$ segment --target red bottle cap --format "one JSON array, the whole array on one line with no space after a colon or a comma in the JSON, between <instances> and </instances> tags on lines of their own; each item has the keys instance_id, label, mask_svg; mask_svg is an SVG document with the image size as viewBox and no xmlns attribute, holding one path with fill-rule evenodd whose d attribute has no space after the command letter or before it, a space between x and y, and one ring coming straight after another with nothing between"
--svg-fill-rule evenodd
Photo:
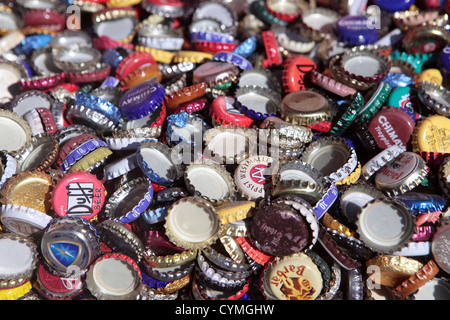
<instances>
[{"instance_id":1,"label":"red bottle cap","mask_svg":"<svg viewBox=\"0 0 450 320\"><path fill-rule=\"evenodd\" d=\"M399 108L391 107L385 107L373 117L369 123L368 128L380 148L385 149L393 145L401 146L406 148L409 141L414 130L415 123L414 122L407 112Z\"/></svg>"},{"instance_id":2,"label":"red bottle cap","mask_svg":"<svg viewBox=\"0 0 450 320\"><path fill-rule=\"evenodd\" d=\"M283 68L283 77L282 75L283 86L287 94L288 93L305 89L305 76L310 72L317 68L316 64L310 59L307 57L298 55L292 57L285 61Z\"/></svg>"},{"instance_id":3,"label":"red bottle cap","mask_svg":"<svg viewBox=\"0 0 450 320\"><path fill-rule=\"evenodd\" d=\"M65 175L57 184L52 194L52 204L54 212L58 216L79 216L89 220L95 217L100 212L104 205L106 196L106 191L102 183L92 174L88 172L79 170L81 171L75 171Z\"/></svg>"},{"instance_id":4,"label":"red bottle cap","mask_svg":"<svg viewBox=\"0 0 450 320\"><path fill-rule=\"evenodd\" d=\"M274 34L272 31L268 30L269 31L264 31L261 33L262 35L264 45L267 58L267 59L263 60L263 68L266 68L272 65L281 65L282 63L282 57L280 52L278 49L278 45Z\"/></svg>"},{"instance_id":5,"label":"red bottle cap","mask_svg":"<svg viewBox=\"0 0 450 320\"><path fill-rule=\"evenodd\" d=\"M47 298L51 300L68 300L75 296L79 294L84 290L82 281L80 276L73 276L68 278L64 278L53 274L48 271L44 264L40 264L37 273L37 281L35 286L37 290Z\"/></svg>"},{"instance_id":6,"label":"red bottle cap","mask_svg":"<svg viewBox=\"0 0 450 320\"><path fill-rule=\"evenodd\" d=\"M35 9L25 12L22 17L25 27L46 27L51 29L57 32L60 32L65 29L66 21L63 15L56 11L49 8L43 9Z\"/></svg>"},{"instance_id":7,"label":"red bottle cap","mask_svg":"<svg viewBox=\"0 0 450 320\"><path fill-rule=\"evenodd\" d=\"M154 64L158 64L151 54L146 52L133 52L122 60L117 67L116 72L116 79L122 80L134 71L145 65Z\"/></svg>"},{"instance_id":8,"label":"red bottle cap","mask_svg":"<svg viewBox=\"0 0 450 320\"><path fill-rule=\"evenodd\" d=\"M210 107L210 116L218 122L224 125L236 125L244 127L249 127L253 123L253 119L249 118L238 111L234 106L234 97L221 96L215 99L214 99Z\"/></svg>"}]
</instances>

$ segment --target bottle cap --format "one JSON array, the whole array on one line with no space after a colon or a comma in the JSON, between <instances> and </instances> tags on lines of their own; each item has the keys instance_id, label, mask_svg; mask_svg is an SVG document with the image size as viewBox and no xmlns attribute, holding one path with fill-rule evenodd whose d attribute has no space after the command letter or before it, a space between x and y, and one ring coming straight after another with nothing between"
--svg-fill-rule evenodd
<instances>
[{"instance_id":1,"label":"bottle cap","mask_svg":"<svg viewBox=\"0 0 450 320\"><path fill-rule=\"evenodd\" d=\"M405 49L407 53L411 54L430 53L435 53L444 48L448 43L450 39L450 36L447 30L441 26L430 24L426 24L415 27L417 28L412 28L406 32L402 40L402 45Z\"/></svg>"},{"instance_id":2,"label":"bottle cap","mask_svg":"<svg viewBox=\"0 0 450 320\"><path fill-rule=\"evenodd\" d=\"M414 152L420 152L418 151L429 152L435 152L450 153L450 144L447 143L448 140L447 131L450 125L450 120L446 117L439 115L431 115L418 122L413 133L411 140L412 147Z\"/></svg>"},{"instance_id":3,"label":"bottle cap","mask_svg":"<svg viewBox=\"0 0 450 320\"><path fill-rule=\"evenodd\" d=\"M369 83L379 82L381 80L386 76L391 68L391 63L386 56L375 50L362 49L360 50L354 50L345 52L339 62L339 66L342 72L351 78L362 82Z\"/></svg>"},{"instance_id":4,"label":"bottle cap","mask_svg":"<svg viewBox=\"0 0 450 320\"><path fill-rule=\"evenodd\" d=\"M358 92L351 97L351 101L349 102L347 107L344 113L340 117L337 121L335 120L333 121L334 123L333 127L328 131L335 136L342 136L345 131L358 119L358 114L364 106L364 99L360 92Z\"/></svg>"},{"instance_id":5,"label":"bottle cap","mask_svg":"<svg viewBox=\"0 0 450 320\"><path fill-rule=\"evenodd\" d=\"M84 291L84 283L81 278L80 274L76 275L72 275L69 277L59 276L52 273L49 269L44 263L40 263L37 270L36 275L36 281L34 284L34 288L40 293L50 300L69 300L76 296L80 294Z\"/></svg>"},{"instance_id":6,"label":"bottle cap","mask_svg":"<svg viewBox=\"0 0 450 320\"><path fill-rule=\"evenodd\" d=\"M418 155L412 152L406 151L401 154L391 162L387 164L378 171L375 176L375 186L390 196L402 194L413 189L419 185L427 175L428 168L426 165L424 160Z\"/></svg>"},{"instance_id":7,"label":"bottle cap","mask_svg":"<svg viewBox=\"0 0 450 320\"><path fill-rule=\"evenodd\" d=\"M104 166L103 171L103 178L106 180L112 180L117 178L126 174L134 169L139 168L136 159L136 152L129 155L121 158ZM123 148L119 148L119 150L123 150Z\"/></svg>"},{"instance_id":8,"label":"bottle cap","mask_svg":"<svg viewBox=\"0 0 450 320\"><path fill-rule=\"evenodd\" d=\"M312 70L309 74L311 82L325 89L342 97L352 96L356 94L356 90L344 84L340 83L329 77L328 77L322 73L317 72L316 70Z\"/></svg>"},{"instance_id":9,"label":"bottle cap","mask_svg":"<svg viewBox=\"0 0 450 320\"><path fill-rule=\"evenodd\" d=\"M85 46L89 47L92 46L92 39L90 35L86 31L82 30L76 30L78 31L68 29L60 32L50 41L49 46L52 48L57 48L65 46L70 46L76 44L81 46Z\"/></svg>"},{"instance_id":10,"label":"bottle cap","mask_svg":"<svg viewBox=\"0 0 450 320\"><path fill-rule=\"evenodd\" d=\"M421 102L432 111L436 113L445 117L450 117L450 91L445 88L439 84L434 83L426 81L420 81L417 89L418 93L418 96Z\"/></svg>"},{"instance_id":11,"label":"bottle cap","mask_svg":"<svg viewBox=\"0 0 450 320\"><path fill-rule=\"evenodd\" d=\"M449 258L448 245L448 240L450 236L450 225L445 224L438 227L433 236L431 245L431 249L433 257L435 261L441 269L448 273L450 270Z\"/></svg>"},{"instance_id":12,"label":"bottle cap","mask_svg":"<svg viewBox=\"0 0 450 320\"><path fill-rule=\"evenodd\" d=\"M414 300L448 300L450 297L450 287L448 283L445 279L441 278L437 278L435 277L424 284L416 291L418 292L413 293Z\"/></svg>"},{"instance_id":13,"label":"bottle cap","mask_svg":"<svg viewBox=\"0 0 450 320\"><path fill-rule=\"evenodd\" d=\"M289 93L292 92L305 89L305 81L307 80L306 75L317 68L316 64L312 60L305 56L300 55L296 55L284 61L283 66L283 75L282 77L284 90Z\"/></svg>"},{"instance_id":14,"label":"bottle cap","mask_svg":"<svg viewBox=\"0 0 450 320\"><path fill-rule=\"evenodd\" d=\"M193 146L199 143L197 139L201 141L200 134L202 134L211 127L200 117L192 113L188 113L184 111L180 111L167 117L167 123L166 138L167 142L171 145L175 145L181 142L185 142Z\"/></svg>"},{"instance_id":15,"label":"bottle cap","mask_svg":"<svg viewBox=\"0 0 450 320\"><path fill-rule=\"evenodd\" d=\"M36 50L32 53L30 58L33 69L35 71L40 75L48 75L62 73L62 70L56 66L54 62L53 63L51 48L46 46L47 47L41 48Z\"/></svg>"},{"instance_id":16,"label":"bottle cap","mask_svg":"<svg viewBox=\"0 0 450 320\"><path fill-rule=\"evenodd\" d=\"M86 46L73 44L68 46L59 47L52 50L52 58L55 65L60 69L66 72L80 72L88 69L95 66L99 62L101 61L101 52L94 48Z\"/></svg>"},{"instance_id":17,"label":"bottle cap","mask_svg":"<svg viewBox=\"0 0 450 320\"><path fill-rule=\"evenodd\" d=\"M373 2L380 7L383 10L393 13L397 11L404 11L411 7L415 2L415 0L403 0L393 3L389 1L383 0L377 0Z\"/></svg>"},{"instance_id":18,"label":"bottle cap","mask_svg":"<svg viewBox=\"0 0 450 320\"><path fill-rule=\"evenodd\" d=\"M172 160L170 148L158 141L144 141L137 150L136 157L139 166L145 175L152 181L158 184L164 185L168 185L179 179L182 173L180 165Z\"/></svg>"},{"instance_id":19,"label":"bottle cap","mask_svg":"<svg viewBox=\"0 0 450 320\"><path fill-rule=\"evenodd\" d=\"M402 147L397 145L393 145L388 147L379 153L368 161L366 163L362 168L362 174L364 179L367 180L385 165L389 163L398 157L402 153L406 151L406 147Z\"/></svg>"},{"instance_id":20,"label":"bottle cap","mask_svg":"<svg viewBox=\"0 0 450 320\"><path fill-rule=\"evenodd\" d=\"M164 102L169 112L173 113L183 108L179 105L195 100L204 96L206 92L207 86L208 85L204 82L188 86L167 95L164 98Z\"/></svg>"},{"instance_id":21,"label":"bottle cap","mask_svg":"<svg viewBox=\"0 0 450 320\"><path fill-rule=\"evenodd\" d=\"M221 23L220 27L223 32L233 35L236 35L238 22L237 18L236 13L224 4L220 3L212 2L207 2L205 3L201 3L196 9L192 17L192 21L196 21L204 19L211 19L209 18L217 19Z\"/></svg>"},{"instance_id":22,"label":"bottle cap","mask_svg":"<svg viewBox=\"0 0 450 320\"><path fill-rule=\"evenodd\" d=\"M266 2L266 7L269 13L282 20L287 22L291 22L298 18L301 14L302 8L301 4L291 0L285 1L272 0Z\"/></svg>"},{"instance_id":23,"label":"bottle cap","mask_svg":"<svg viewBox=\"0 0 450 320\"><path fill-rule=\"evenodd\" d=\"M167 2L169 1L157 0L143 0L141 6L148 12L154 15L162 16L166 18L177 18L182 17L189 8L189 2L184 0L178 0Z\"/></svg>"},{"instance_id":24,"label":"bottle cap","mask_svg":"<svg viewBox=\"0 0 450 320\"><path fill-rule=\"evenodd\" d=\"M333 27L339 19L339 14L335 11L331 9L327 8L319 7L308 9L302 12L301 16L300 23L303 28L301 28L301 32L306 36L311 39L315 41L320 41L324 39L327 35L331 34Z\"/></svg>"},{"instance_id":25,"label":"bottle cap","mask_svg":"<svg viewBox=\"0 0 450 320\"><path fill-rule=\"evenodd\" d=\"M389 254L399 250L407 245L411 241L415 226L415 221L410 209L405 206L402 202L389 198L375 199L370 201L363 207L358 215L358 220L356 221L357 231L362 241L370 248L375 251L385 254Z\"/></svg>"},{"instance_id":26,"label":"bottle cap","mask_svg":"<svg viewBox=\"0 0 450 320\"><path fill-rule=\"evenodd\" d=\"M352 16L348 15L339 19L336 24L337 28L338 35L340 40L347 43L351 45L364 45L371 44L375 43L378 39L378 32L376 28L371 28L372 26L368 17L364 16Z\"/></svg>"},{"instance_id":27,"label":"bottle cap","mask_svg":"<svg viewBox=\"0 0 450 320\"><path fill-rule=\"evenodd\" d=\"M88 172L80 171L74 171L66 175L56 184L52 193L52 205L54 211L57 216L73 215L82 217L88 220L93 219L103 208L104 203L105 203L106 191L102 183L93 175Z\"/></svg>"},{"instance_id":28,"label":"bottle cap","mask_svg":"<svg viewBox=\"0 0 450 320\"><path fill-rule=\"evenodd\" d=\"M334 241L332 237L328 231L325 227L321 225L319 235L319 241L322 246L333 258L340 266L347 270L354 270L361 267L361 263L349 255Z\"/></svg>"},{"instance_id":29,"label":"bottle cap","mask_svg":"<svg viewBox=\"0 0 450 320\"><path fill-rule=\"evenodd\" d=\"M312 51L316 43L316 42L306 37L302 33L297 33L291 29L281 26L275 25L271 27L274 34L279 45L279 49L282 54L289 56L289 54L305 54Z\"/></svg>"},{"instance_id":30,"label":"bottle cap","mask_svg":"<svg viewBox=\"0 0 450 320\"><path fill-rule=\"evenodd\" d=\"M248 158L239 163L234 173L234 179L237 188L240 194L249 200L255 200L265 196L266 194L266 189L269 187L272 177L278 169L278 163L275 159L268 156L260 155L256 155Z\"/></svg>"},{"instance_id":31,"label":"bottle cap","mask_svg":"<svg viewBox=\"0 0 450 320\"><path fill-rule=\"evenodd\" d=\"M230 81L239 75L239 68L232 64L226 62L220 61L208 61L203 63L194 69L193 74L193 84L202 83L206 83L209 87L213 87L220 84L225 83Z\"/></svg>"},{"instance_id":32,"label":"bottle cap","mask_svg":"<svg viewBox=\"0 0 450 320\"><path fill-rule=\"evenodd\" d=\"M277 300L314 300L318 298L324 287L324 281L318 265L307 255L303 253L298 253L281 258L277 257L268 267L263 273L264 282L267 283L268 292L264 292L264 295L268 295Z\"/></svg>"},{"instance_id":33,"label":"bottle cap","mask_svg":"<svg viewBox=\"0 0 450 320\"><path fill-rule=\"evenodd\" d=\"M0 110L0 127L2 131L1 137L3 137L0 141L0 149L10 152L17 151L30 144L32 135L31 129L27 122L21 117L14 112L6 110Z\"/></svg>"},{"instance_id":34,"label":"bottle cap","mask_svg":"<svg viewBox=\"0 0 450 320\"><path fill-rule=\"evenodd\" d=\"M117 221L123 224L129 223L139 218L139 217L149 206L152 200L154 192L153 186L147 178L139 177L135 179L124 183L110 196L105 206L105 216L109 219Z\"/></svg>"},{"instance_id":35,"label":"bottle cap","mask_svg":"<svg viewBox=\"0 0 450 320\"><path fill-rule=\"evenodd\" d=\"M99 234L101 242L107 245L113 252L127 255L129 257L137 263L140 263L144 255L145 248L142 242L138 236L123 224L119 222L111 220L105 220L95 226Z\"/></svg>"},{"instance_id":36,"label":"bottle cap","mask_svg":"<svg viewBox=\"0 0 450 320\"><path fill-rule=\"evenodd\" d=\"M146 115L147 115L157 108L163 101L165 92L163 86L158 83L154 81L147 81L136 86L132 88L125 92L120 101L119 105L122 115L123 116L130 120L135 119L141 118Z\"/></svg>"},{"instance_id":37,"label":"bottle cap","mask_svg":"<svg viewBox=\"0 0 450 320\"><path fill-rule=\"evenodd\" d=\"M45 132L32 137L30 145L23 148L14 154L17 161L17 168L18 172L21 172L31 170L41 171L45 172L51 167L56 160L59 150L59 146L55 138L49 133Z\"/></svg>"},{"instance_id":38,"label":"bottle cap","mask_svg":"<svg viewBox=\"0 0 450 320\"><path fill-rule=\"evenodd\" d=\"M121 115L119 108L109 101L91 94L86 94L82 92L77 92L76 97L74 103L78 106L83 106L93 110L100 113L112 121L115 125L119 122Z\"/></svg>"},{"instance_id":39,"label":"bottle cap","mask_svg":"<svg viewBox=\"0 0 450 320\"><path fill-rule=\"evenodd\" d=\"M218 239L219 231L223 228L215 208L207 201L197 197L186 197L175 202L169 209L164 227L166 231L166 234L173 243L185 249L202 249L208 246Z\"/></svg>"},{"instance_id":40,"label":"bottle cap","mask_svg":"<svg viewBox=\"0 0 450 320\"><path fill-rule=\"evenodd\" d=\"M393 293L400 298L405 298L410 295L423 285L436 276L440 270L436 263L431 259L415 274L406 280L401 283L400 285L393 289Z\"/></svg>"},{"instance_id":41,"label":"bottle cap","mask_svg":"<svg viewBox=\"0 0 450 320\"><path fill-rule=\"evenodd\" d=\"M230 173L228 173L224 167L213 162L204 162L201 164L190 164L186 169L184 175L185 184L187 188L192 195L198 196L203 198L216 206L224 204L234 199L236 191L236 186ZM214 189L210 188L211 184L215 185Z\"/></svg>"},{"instance_id":42,"label":"bottle cap","mask_svg":"<svg viewBox=\"0 0 450 320\"><path fill-rule=\"evenodd\" d=\"M74 216L65 216L54 219L46 229L42 237L41 246L42 255L50 268L60 275L66 276L75 274L88 268L90 264L94 261L101 252L100 245L100 240L97 232L92 224L87 220L83 218Z\"/></svg>"},{"instance_id":43,"label":"bottle cap","mask_svg":"<svg viewBox=\"0 0 450 320\"><path fill-rule=\"evenodd\" d=\"M415 192L411 191L401 195L396 196L395 199L402 201L406 206L410 208L413 214L422 214L434 212L442 212L446 207L446 203L445 199L441 196L434 194Z\"/></svg>"},{"instance_id":44,"label":"bottle cap","mask_svg":"<svg viewBox=\"0 0 450 320\"><path fill-rule=\"evenodd\" d=\"M422 263L415 259L407 257L379 254L379 255L366 261L366 266L369 268L375 268L371 270L379 269L381 273L369 272L368 274L369 278L376 283L384 286L395 287L408 278L416 273L423 265Z\"/></svg>"},{"instance_id":45,"label":"bottle cap","mask_svg":"<svg viewBox=\"0 0 450 320\"><path fill-rule=\"evenodd\" d=\"M421 112L421 107L420 102L418 98L416 89L412 86L406 86L402 87L394 88L391 92L387 100L386 105L389 106L399 108L406 110L413 120L416 121L422 117Z\"/></svg>"},{"instance_id":46,"label":"bottle cap","mask_svg":"<svg viewBox=\"0 0 450 320\"><path fill-rule=\"evenodd\" d=\"M262 120L267 117L271 116L275 116L278 111L281 100L281 96L277 93L273 91L261 87L253 86L247 86L238 88L235 93L235 105L237 109L241 111L245 115L256 120Z\"/></svg>"},{"instance_id":47,"label":"bottle cap","mask_svg":"<svg viewBox=\"0 0 450 320\"><path fill-rule=\"evenodd\" d=\"M448 196L450 193L450 160L447 156L444 161L441 164L438 170L438 182L444 195Z\"/></svg>"},{"instance_id":48,"label":"bottle cap","mask_svg":"<svg viewBox=\"0 0 450 320\"><path fill-rule=\"evenodd\" d=\"M105 63L99 62L94 66L82 71L78 72L70 72L66 73L67 80L68 82L77 84L80 83L89 83L93 82L102 81L106 79L110 74L111 70L111 66Z\"/></svg>"},{"instance_id":49,"label":"bottle cap","mask_svg":"<svg viewBox=\"0 0 450 320\"><path fill-rule=\"evenodd\" d=\"M136 12L130 7L125 7L121 8L109 8L96 11L92 16L93 27L95 32L98 37L107 36L113 40L125 43L130 43L133 39L136 32L137 21Z\"/></svg>"},{"instance_id":50,"label":"bottle cap","mask_svg":"<svg viewBox=\"0 0 450 320\"><path fill-rule=\"evenodd\" d=\"M239 163L248 157L249 155L248 151L250 135L249 131L245 128L233 125L221 125L221 126L207 130L203 137L204 142L206 146L205 150L210 153L208 155L215 159L220 163L232 164L233 163Z\"/></svg>"},{"instance_id":51,"label":"bottle cap","mask_svg":"<svg viewBox=\"0 0 450 320\"><path fill-rule=\"evenodd\" d=\"M8 230L16 234L27 237L45 229L52 219L52 217L42 212L29 208L23 206L13 205L8 204L1 207L0 217L3 224Z\"/></svg>"},{"instance_id":52,"label":"bottle cap","mask_svg":"<svg viewBox=\"0 0 450 320\"><path fill-rule=\"evenodd\" d=\"M252 64L246 59L243 57L235 53L231 52L218 52L214 54L214 56L210 59L213 61L220 61L229 63L234 65L238 67L242 70L247 70L253 68Z\"/></svg>"},{"instance_id":53,"label":"bottle cap","mask_svg":"<svg viewBox=\"0 0 450 320\"><path fill-rule=\"evenodd\" d=\"M368 125L369 130L377 142L378 146L383 149L395 145L406 148L413 132L414 131L415 123L407 113L407 112L399 108L391 107L385 107L374 116L370 121Z\"/></svg>"},{"instance_id":54,"label":"bottle cap","mask_svg":"<svg viewBox=\"0 0 450 320\"><path fill-rule=\"evenodd\" d=\"M275 76L266 69L259 67L254 67L244 71L240 73L237 83L238 87L254 86L266 88L276 92L281 93L281 87L278 81Z\"/></svg>"},{"instance_id":55,"label":"bottle cap","mask_svg":"<svg viewBox=\"0 0 450 320\"><path fill-rule=\"evenodd\" d=\"M381 199L385 198L385 195L377 189L368 184L364 183L360 183L346 187L341 193L339 199L339 206L342 213L349 221L353 223L357 221L357 216L361 209L363 207L370 201L376 199Z\"/></svg>"},{"instance_id":56,"label":"bottle cap","mask_svg":"<svg viewBox=\"0 0 450 320\"><path fill-rule=\"evenodd\" d=\"M13 288L5 289L0 289L0 300L26 300L22 298L31 291L32 288L31 281L28 281L23 284L19 286Z\"/></svg>"},{"instance_id":57,"label":"bottle cap","mask_svg":"<svg viewBox=\"0 0 450 320\"><path fill-rule=\"evenodd\" d=\"M7 289L23 285L30 280L34 272L36 266L38 253L36 246L29 238L11 233L0 233L0 240L1 271L0 284L0 289Z\"/></svg>"},{"instance_id":58,"label":"bottle cap","mask_svg":"<svg viewBox=\"0 0 450 320\"><path fill-rule=\"evenodd\" d=\"M7 60L3 59L0 59L0 74L4 80L4 85L2 85L2 90L0 90L0 102L4 103L8 102L14 98L14 96L18 95L19 93L17 89L14 89L13 85L23 78L28 78L28 73L24 66L20 63ZM7 88L12 88L9 90L5 89Z\"/></svg>"},{"instance_id":59,"label":"bottle cap","mask_svg":"<svg viewBox=\"0 0 450 320\"><path fill-rule=\"evenodd\" d=\"M358 113L358 117L359 117L364 121L369 121L377 112L383 105L386 100L389 96L391 92L392 88L389 84L385 82L381 82L369 95L371 99L365 99L366 101L365 105L361 109Z\"/></svg>"},{"instance_id":60,"label":"bottle cap","mask_svg":"<svg viewBox=\"0 0 450 320\"><path fill-rule=\"evenodd\" d=\"M43 92L36 90L31 91L23 92L11 101L11 110L20 116L22 116L29 111L34 109L38 107L44 108L51 109L53 101L51 96Z\"/></svg>"},{"instance_id":61,"label":"bottle cap","mask_svg":"<svg viewBox=\"0 0 450 320\"><path fill-rule=\"evenodd\" d=\"M86 285L91 294L100 300L135 300L141 290L142 284L142 277L141 272L136 262L129 257L123 254L113 253L100 256L89 268L89 270L86 275Z\"/></svg>"},{"instance_id":62,"label":"bottle cap","mask_svg":"<svg viewBox=\"0 0 450 320\"><path fill-rule=\"evenodd\" d=\"M223 125L235 125L245 127L249 127L253 123L253 119L246 116L234 107L234 97L226 96L219 96L213 100L210 106L210 114L213 119Z\"/></svg>"},{"instance_id":63,"label":"bottle cap","mask_svg":"<svg viewBox=\"0 0 450 320\"><path fill-rule=\"evenodd\" d=\"M31 171L27 171L18 173L9 179L9 180L4 186L1 192L2 198L2 203L5 205L9 204L23 206L45 213L49 212L50 207L49 198L50 187L52 186L52 179L50 175L43 172Z\"/></svg>"},{"instance_id":64,"label":"bottle cap","mask_svg":"<svg viewBox=\"0 0 450 320\"><path fill-rule=\"evenodd\" d=\"M316 91L309 89L305 89L292 92L283 97L280 109L281 109L281 116L283 119L296 125L309 125L321 122L330 119L333 112L333 106L329 99Z\"/></svg>"},{"instance_id":65,"label":"bottle cap","mask_svg":"<svg viewBox=\"0 0 450 320\"><path fill-rule=\"evenodd\" d=\"M312 142L303 152L300 160L310 165L322 173L326 178L333 182L340 181L352 173L357 166L357 158L355 150L348 144L344 138L332 137L325 137Z\"/></svg>"}]
</instances>

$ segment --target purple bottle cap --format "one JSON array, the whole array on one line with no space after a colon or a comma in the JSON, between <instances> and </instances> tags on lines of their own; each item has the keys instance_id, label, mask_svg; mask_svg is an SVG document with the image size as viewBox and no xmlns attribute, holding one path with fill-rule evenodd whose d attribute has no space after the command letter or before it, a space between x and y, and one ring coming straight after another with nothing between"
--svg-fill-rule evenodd
<instances>
[{"instance_id":1,"label":"purple bottle cap","mask_svg":"<svg viewBox=\"0 0 450 320\"><path fill-rule=\"evenodd\" d=\"M371 44L375 43L378 39L378 32L375 24L372 17L360 16L345 16L338 20L337 24L337 28L339 39L342 41L352 45L364 45Z\"/></svg>"},{"instance_id":2,"label":"purple bottle cap","mask_svg":"<svg viewBox=\"0 0 450 320\"><path fill-rule=\"evenodd\" d=\"M120 100L119 105L122 116L130 120L134 120L142 118L151 113L162 103L165 95L165 90L163 86L157 82L151 80L142 83L126 91Z\"/></svg>"},{"instance_id":3,"label":"purple bottle cap","mask_svg":"<svg viewBox=\"0 0 450 320\"><path fill-rule=\"evenodd\" d=\"M388 0L374 0L373 3L378 6L383 10L393 13L397 11L404 11L408 9L409 7L415 3L415 0L394 0L396 1Z\"/></svg>"},{"instance_id":4,"label":"purple bottle cap","mask_svg":"<svg viewBox=\"0 0 450 320\"><path fill-rule=\"evenodd\" d=\"M443 50L440 57L441 63L446 73L450 73L450 44L443 49Z\"/></svg>"}]
</instances>

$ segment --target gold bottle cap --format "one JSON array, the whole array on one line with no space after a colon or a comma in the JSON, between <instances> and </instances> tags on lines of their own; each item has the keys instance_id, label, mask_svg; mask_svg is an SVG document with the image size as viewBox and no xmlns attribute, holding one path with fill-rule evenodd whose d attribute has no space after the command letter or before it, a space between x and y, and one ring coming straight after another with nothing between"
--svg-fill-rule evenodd
<instances>
[{"instance_id":1,"label":"gold bottle cap","mask_svg":"<svg viewBox=\"0 0 450 320\"><path fill-rule=\"evenodd\" d=\"M21 117L15 113L8 110L0 109L0 150L4 150L8 152L13 152L18 151L27 146L31 143L31 139L32 135L31 129L27 122Z\"/></svg>"},{"instance_id":2,"label":"gold bottle cap","mask_svg":"<svg viewBox=\"0 0 450 320\"><path fill-rule=\"evenodd\" d=\"M188 250L178 253L171 255L158 256L154 254L151 250L146 250L144 257L146 261L151 267L155 268L159 268L174 267L183 265L192 261L196 259L197 255L197 250Z\"/></svg>"},{"instance_id":3,"label":"gold bottle cap","mask_svg":"<svg viewBox=\"0 0 450 320\"><path fill-rule=\"evenodd\" d=\"M375 186L388 195L391 196L402 194L415 188L424 180L428 172L428 168L425 162L418 154L408 151L401 154L378 171L375 176Z\"/></svg>"},{"instance_id":4,"label":"gold bottle cap","mask_svg":"<svg viewBox=\"0 0 450 320\"><path fill-rule=\"evenodd\" d=\"M197 197L186 197L177 201L168 209L168 213L164 227L169 240L178 246L188 250L202 249L213 243L218 239L222 225L218 215L212 204L205 200Z\"/></svg>"},{"instance_id":5,"label":"gold bottle cap","mask_svg":"<svg viewBox=\"0 0 450 320\"><path fill-rule=\"evenodd\" d=\"M332 105L328 99L316 91L309 89L294 91L284 97L281 104L281 116L283 119L296 125L311 125L330 119L330 118L334 112Z\"/></svg>"},{"instance_id":6,"label":"gold bottle cap","mask_svg":"<svg viewBox=\"0 0 450 320\"><path fill-rule=\"evenodd\" d=\"M45 213L49 212L51 204L50 203L50 191L52 184L52 179L50 175L43 172L31 171L24 171L10 178L10 179L5 185L1 193L2 197L1 201L5 205L9 204L23 206Z\"/></svg>"},{"instance_id":7,"label":"gold bottle cap","mask_svg":"<svg viewBox=\"0 0 450 320\"><path fill-rule=\"evenodd\" d=\"M231 175L224 167L224 166L210 161L206 161L201 164L190 164L186 169L184 173L184 178L187 189L194 195L199 196L210 202L216 206L224 204L233 200L236 192L236 187ZM214 184L214 188L210 187Z\"/></svg>"},{"instance_id":8,"label":"gold bottle cap","mask_svg":"<svg viewBox=\"0 0 450 320\"><path fill-rule=\"evenodd\" d=\"M325 227L339 232L348 236L353 237L355 236L355 232L352 231L347 227L335 219L327 212L328 213L325 213L321 221L324 226Z\"/></svg>"},{"instance_id":9,"label":"gold bottle cap","mask_svg":"<svg viewBox=\"0 0 450 320\"><path fill-rule=\"evenodd\" d=\"M345 178L341 180L336 182L336 186L345 186L357 183L359 179L361 176L361 165L359 161L358 160L358 164L354 171L348 176Z\"/></svg>"},{"instance_id":10,"label":"gold bottle cap","mask_svg":"<svg viewBox=\"0 0 450 320\"><path fill-rule=\"evenodd\" d=\"M178 51L173 58L172 63L190 62L195 63L202 63L212 58L214 54L205 52L197 51Z\"/></svg>"},{"instance_id":11,"label":"gold bottle cap","mask_svg":"<svg viewBox=\"0 0 450 320\"><path fill-rule=\"evenodd\" d=\"M389 256L381 254L376 257L366 261L366 266L368 269L367 273L370 279L375 283L391 287L397 287L400 283L416 273L422 268L423 264L417 260L402 256Z\"/></svg>"},{"instance_id":12,"label":"gold bottle cap","mask_svg":"<svg viewBox=\"0 0 450 320\"><path fill-rule=\"evenodd\" d=\"M217 211L222 224L225 224L248 218L252 216L253 210L257 204L253 201L234 201L229 203L215 207L216 211Z\"/></svg>"}]
</instances>

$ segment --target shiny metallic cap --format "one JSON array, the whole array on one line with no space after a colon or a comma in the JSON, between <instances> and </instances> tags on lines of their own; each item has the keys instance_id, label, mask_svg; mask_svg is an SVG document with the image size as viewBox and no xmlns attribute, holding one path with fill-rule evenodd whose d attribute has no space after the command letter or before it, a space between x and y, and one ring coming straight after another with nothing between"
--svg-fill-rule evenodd
<instances>
[{"instance_id":1,"label":"shiny metallic cap","mask_svg":"<svg viewBox=\"0 0 450 320\"><path fill-rule=\"evenodd\" d=\"M41 250L44 258L48 265L60 275L69 275L80 272L88 268L91 263L98 257L101 251L100 246L100 240L97 232L92 224L84 218L72 216L65 216L53 220L44 232L41 243Z\"/></svg>"}]
</instances>

